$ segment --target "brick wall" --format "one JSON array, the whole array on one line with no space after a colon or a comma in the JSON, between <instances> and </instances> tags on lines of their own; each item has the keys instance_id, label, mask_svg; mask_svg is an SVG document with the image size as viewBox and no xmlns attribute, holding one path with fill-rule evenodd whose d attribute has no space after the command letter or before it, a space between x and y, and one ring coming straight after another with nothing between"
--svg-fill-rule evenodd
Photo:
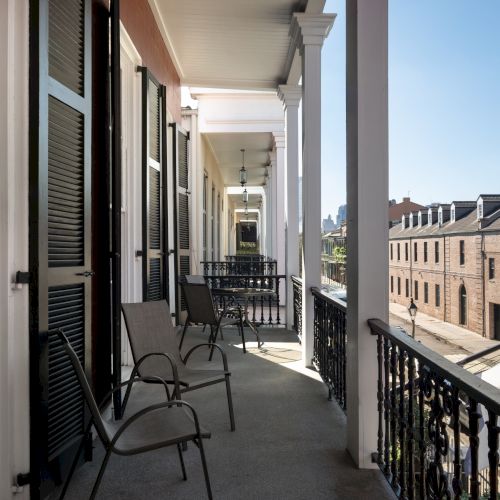
<instances>
[{"instance_id":1,"label":"brick wall","mask_svg":"<svg viewBox=\"0 0 500 500\"><path fill-rule=\"evenodd\" d=\"M176 122L181 124L181 98L180 79L170 56L167 50L151 9L147 0L121 0L120 6L122 23L141 56L143 65L149 69L160 83L166 85L167 91L167 108Z\"/></svg>"}]
</instances>

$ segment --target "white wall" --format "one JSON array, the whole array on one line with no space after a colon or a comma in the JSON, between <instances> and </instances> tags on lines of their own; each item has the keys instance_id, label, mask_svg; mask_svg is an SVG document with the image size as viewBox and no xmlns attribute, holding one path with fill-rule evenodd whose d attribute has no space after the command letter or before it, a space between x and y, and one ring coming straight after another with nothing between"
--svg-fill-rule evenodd
<instances>
[{"instance_id":1,"label":"white wall","mask_svg":"<svg viewBox=\"0 0 500 500\"><path fill-rule=\"evenodd\" d=\"M28 6L27 0L5 0L0 3L0 226L0 444L0 499L11 499L13 479L18 473L29 471L29 335L28 312L28 288L25 284L19 289L12 286L16 270L27 271L28 267ZM16 498L28 498L28 487L20 491Z\"/></svg>"}]
</instances>

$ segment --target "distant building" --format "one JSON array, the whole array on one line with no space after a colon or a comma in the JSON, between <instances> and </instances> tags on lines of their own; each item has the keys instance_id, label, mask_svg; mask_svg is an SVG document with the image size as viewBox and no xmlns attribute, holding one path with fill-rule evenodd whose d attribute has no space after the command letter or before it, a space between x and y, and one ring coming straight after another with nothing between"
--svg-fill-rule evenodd
<instances>
[{"instance_id":1,"label":"distant building","mask_svg":"<svg viewBox=\"0 0 500 500\"><path fill-rule=\"evenodd\" d=\"M335 230L337 226L336 225L331 216L331 214L328 214L328 217L322 221L322 232L325 233Z\"/></svg>"},{"instance_id":2,"label":"distant building","mask_svg":"<svg viewBox=\"0 0 500 500\"><path fill-rule=\"evenodd\" d=\"M337 215L336 220L336 226L339 227L346 222L347 214L347 206L348 205L344 204L339 206Z\"/></svg>"},{"instance_id":3,"label":"distant building","mask_svg":"<svg viewBox=\"0 0 500 500\"><path fill-rule=\"evenodd\" d=\"M389 232L389 294L391 301L408 306L412 297L420 311L444 321L461 326L489 338L500 340L500 281L497 268L500 257L500 195L480 195L476 201L456 201L449 204L441 204L402 215L400 224L393 226Z\"/></svg>"},{"instance_id":4,"label":"distant building","mask_svg":"<svg viewBox=\"0 0 500 500\"><path fill-rule=\"evenodd\" d=\"M401 203L396 203L395 200L389 200L389 207L388 212L389 228L400 222L403 215L408 214L412 212L417 212L426 209L426 207L417 203L412 202L409 197L404 197Z\"/></svg>"}]
</instances>

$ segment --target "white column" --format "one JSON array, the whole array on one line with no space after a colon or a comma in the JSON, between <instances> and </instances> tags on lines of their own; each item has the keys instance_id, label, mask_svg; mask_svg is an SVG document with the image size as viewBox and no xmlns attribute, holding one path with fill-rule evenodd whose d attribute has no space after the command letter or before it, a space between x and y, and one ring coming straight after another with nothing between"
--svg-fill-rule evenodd
<instances>
[{"instance_id":1,"label":"white column","mask_svg":"<svg viewBox=\"0 0 500 500\"><path fill-rule=\"evenodd\" d=\"M335 14L323 14L315 15L295 12L291 27L291 35L297 42L302 59L303 113L302 117L303 149L302 203L303 207L303 232L302 277L303 281L302 298L302 337L303 361L306 366L310 366L313 354L314 302L310 289L321 285L321 208L321 51L322 45L332 26L335 18Z\"/></svg>"},{"instance_id":2,"label":"white column","mask_svg":"<svg viewBox=\"0 0 500 500\"><path fill-rule=\"evenodd\" d=\"M271 224L270 228L271 232L270 234L271 238L271 256L273 259L277 259L277 215L278 193L278 177L276 165L276 151L274 148L270 155L271 159L271 165L269 169L270 173L271 197L270 209L271 213Z\"/></svg>"},{"instance_id":3,"label":"white column","mask_svg":"<svg viewBox=\"0 0 500 500\"><path fill-rule=\"evenodd\" d=\"M294 314L293 299L293 287L291 283L291 276L298 276L300 271L299 266L299 204L298 196L299 162L298 110L302 94L302 87L298 85L280 85L278 89L278 95L283 102L286 115L286 165L285 186L286 197L285 214L286 236L286 249L287 303L286 320L288 329L293 325Z\"/></svg>"},{"instance_id":4,"label":"white column","mask_svg":"<svg viewBox=\"0 0 500 500\"><path fill-rule=\"evenodd\" d=\"M276 201L275 205L276 209L275 216L276 225L275 242L275 257L277 261L277 273L282 275L285 274L286 245L285 214L285 188L286 184L285 149L285 132L273 132L276 157L276 165L275 169L276 177ZM280 303L284 305L286 298L286 280L281 280L279 292L280 294Z\"/></svg>"},{"instance_id":5,"label":"white column","mask_svg":"<svg viewBox=\"0 0 500 500\"><path fill-rule=\"evenodd\" d=\"M347 326L349 340L347 347L347 447L356 464L363 468L375 467L371 462L371 454L377 450L377 362L376 339L371 334L366 322L370 317L388 321L388 254L387 250L388 232L387 208L388 190L388 0L352 0L347 3L347 252L347 285L348 293Z\"/></svg>"}]
</instances>

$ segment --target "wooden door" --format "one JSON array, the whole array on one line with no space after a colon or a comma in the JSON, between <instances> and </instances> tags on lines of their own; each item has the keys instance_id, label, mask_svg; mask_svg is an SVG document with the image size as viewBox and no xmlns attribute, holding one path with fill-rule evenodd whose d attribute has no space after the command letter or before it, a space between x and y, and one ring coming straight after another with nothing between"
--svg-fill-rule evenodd
<instances>
[{"instance_id":1,"label":"wooden door","mask_svg":"<svg viewBox=\"0 0 500 500\"><path fill-rule=\"evenodd\" d=\"M31 460L32 498L45 497L63 478L77 446L83 437L86 415L83 398L73 369L58 340L47 333L52 329L63 329L79 357L88 375L91 367L91 351L90 347L92 269L91 264L91 182L92 123L91 48L91 0L37 0L30 3L30 270L31 274L30 297L31 418Z\"/></svg>"}]
</instances>

